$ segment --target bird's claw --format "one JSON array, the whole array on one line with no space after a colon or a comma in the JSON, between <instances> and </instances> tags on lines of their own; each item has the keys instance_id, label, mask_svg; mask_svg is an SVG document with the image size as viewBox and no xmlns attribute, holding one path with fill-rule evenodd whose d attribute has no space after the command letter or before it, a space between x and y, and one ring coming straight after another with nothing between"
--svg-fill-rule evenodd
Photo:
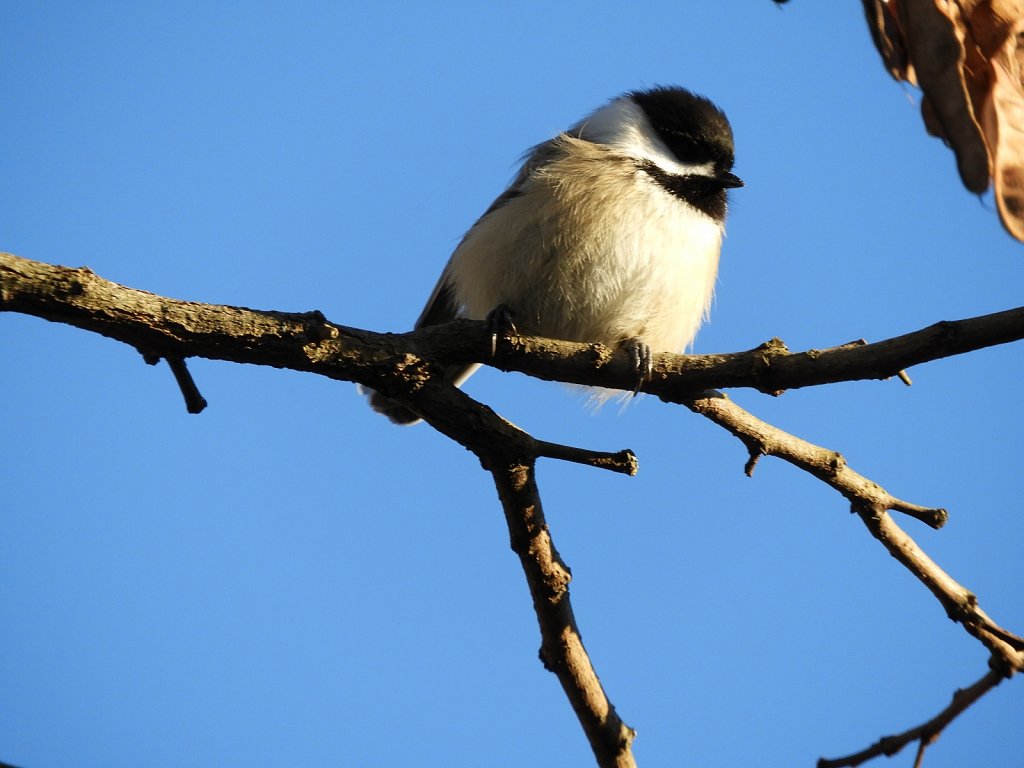
<instances>
[{"instance_id":1,"label":"bird's claw","mask_svg":"<svg viewBox=\"0 0 1024 768\"><path fill-rule=\"evenodd\" d=\"M486 321L491 331L491 355L492 359L496 354L498 337L505 338L519 334L512 319L512 313L506 305L502 304L491 311L487 316Z\"/></svg>"},{"instance_id":2,"label":"bird's claw","mask_svg":"<svg viewBox=\"0 0 1024 768\"><path fill-rule=\"evenodd\" d=\"M650 346L637 338L626 339L622 345L629 356L635 373L638 377L633 393L634 397L638 394L643 384L651 379L653 371L653 357Z\"/></svg>"}]
</instances>

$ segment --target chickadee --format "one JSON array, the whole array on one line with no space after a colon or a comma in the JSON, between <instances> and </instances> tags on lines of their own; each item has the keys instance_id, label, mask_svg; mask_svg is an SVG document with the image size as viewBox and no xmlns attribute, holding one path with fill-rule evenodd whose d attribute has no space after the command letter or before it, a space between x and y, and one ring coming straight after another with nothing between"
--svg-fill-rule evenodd
<instances>
[{"instance_id":1,"label":"chickadee","mask_svg":"<svg viewBox=\"0 0 1024 768\"><path fill-rule=\"evenodd\" d=\"M678 87L658 87L620 95L553 139L532 148L513 182L469 230L453 253L416 324L416 329L457 319L509 318L521 333L567 340L626 347L642 380L650 371L651 350L681 352L690 344L711 306L727 209L727 190L744 184L731 170L734 162L733 135L727 118L711 101ZM420 415L376 392L368 391L372 407L398 424L413 424ZM480 365L447 367L444 374L457 386L467 379Z\"/></svg>"}]
</instances>

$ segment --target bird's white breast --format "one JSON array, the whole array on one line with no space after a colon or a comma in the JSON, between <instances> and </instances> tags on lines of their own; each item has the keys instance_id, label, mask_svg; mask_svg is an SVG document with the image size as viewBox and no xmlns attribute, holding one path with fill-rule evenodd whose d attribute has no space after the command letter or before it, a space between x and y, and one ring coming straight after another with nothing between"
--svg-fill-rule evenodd
<instances>
[{"instance_id":1,"label":"bird's white breast","mask_svg":"<svg viewBox=\"0 0 1024 768\"><path fill-rule=\"evenodd\" d=\"M563 135L554 141L554 158L538 166L522 184L520 193L477 223L452 256L448 273L464 315L481 320L498 305L506 304L522 332L576 341L616 344L628 338L638 338L656 351L683 351L691 342L709 309L716 277L722 234L722 225L666 191L630 159L600 146Z\"/></svg>"}]
</instances>

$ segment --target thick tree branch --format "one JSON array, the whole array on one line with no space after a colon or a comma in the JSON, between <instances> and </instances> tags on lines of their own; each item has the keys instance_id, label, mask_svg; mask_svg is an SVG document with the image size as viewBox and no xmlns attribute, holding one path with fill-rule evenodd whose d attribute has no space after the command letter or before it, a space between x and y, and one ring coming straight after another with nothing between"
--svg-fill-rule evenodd
<instances>
[{"instance_id":1,"label":"thick tree branch","mask_svg":"<svg viewBox=\"0 0 1024 768\"><path fill-rule=\"evenodd\" d=\"M901 376L903 369L914 365L1024 339L1024 307L957 321L942 321L932 326L876 343L853 342L826 349L793 353L777 338L746 352L694 356L663 353L655 356L653 376L641 389L668 402L681 403L695 393L706 389L745 387L775 395L791 389L841 382ZM480 360L505 370L514 370L544 379L632 390L631 371L626 358L599 344L589 345L535 338L518 338L501 348L495 361Z\"/></svg>"},{"instance_id":2,"label":"thick tree branch","mask_svg":"<svg viewBox=\"0 0 1024 768\"><path fill-rule=\"evenodd\" d=\"M464 320L405 334L381 334L328 323L320 312L284 313L180 301L121 286L101 278L85 268L71 270L0 253L0 310L21 312L86 329L128 343L151 355L182 358L193 356L282 367L370 385L398 398L428 377L426 359L441 364L479 362L549 380L629 390L635 386L635 375L628 357L599 344L583 344L530 337L514 337L499 344L496 357L492 358L490 332L485 323ZM679 404L697 392L713 388L748 387L773 395L788 389L853 380L887 378L912 365L1024 338L1024 307L975 318L941 322L927 328L873 344L846 344L830 349L791 353L776 339L747 352L713 355L657 355L652 379L642 390Z\"/></svg>"},{"instance_id":3,"label":"thick tree branch","mask_svg":"<svg viewBox=\"0 0 1024 768\"><path fill-rule=\"evenodd\" d=\"M513 462L490 466L509 529L511 547L518 556L527 578L542 637L540 657L545 667L557 676L576 713L600 766L607 768L629 768L636 765L630 748L636 733L622 722L605 693L583 645L569 598L570 571L555 549L543 512L532 465Z\"/></svg>"}]
</instances>

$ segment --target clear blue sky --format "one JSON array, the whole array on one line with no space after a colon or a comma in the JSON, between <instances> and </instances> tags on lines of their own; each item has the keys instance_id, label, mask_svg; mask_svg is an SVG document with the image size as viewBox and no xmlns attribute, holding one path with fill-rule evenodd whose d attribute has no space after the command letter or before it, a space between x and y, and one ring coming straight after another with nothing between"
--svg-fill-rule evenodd
<instances>
[{"instance_id":1,"label":"clear blue sky","mask_svg":"<svg viewBox=\"0 0 1024 768\"><path fill-rule=\"evenodd\" d=\"M697 339L696 352L742 351L778 335L795 350L891 336L934 323L1020 305L1024 248L1003 233L992 204L961 189L950 152L923 132L914 92L891 81L876 56L856 2L730 2L442 4L4 3L0 8L0 249L47 262L90 267L108 279L176 298L293 311L320 309L334 322L380 330L405 330L417 315L454 243L510 179L519 154L624 89L675 82L712 96L733 120L743 189L736 191L712 321ZM369 411L353 387L290 372L198 360L190 366L210 406L201 416L186 415L170 373L125 346L72 328L7 313L0 317L0 446L0 759L25 768L208 766L588 766L592 756L556 680L537 662L538 631L491 483L471 455L424 426L399 430ZM925 720L986 670L986 654L865 531L837 493L775 459L746 479L742 445L705 420L651 398L591 414L568 388L485 369L467 391L540 438L600 449L633 448L642 464L636 479L545 461L538 472L554 539L574 574L572 592L585 643L621 716L639 732L634 751L643 766L809 766ZM952 522L939 533L908 520L906 529L1007 628L1024 631L1020 345L911 369L914 386L867 381L770 397L735 391L739 403L786 430L844 453L853 466L904 499L950 509ZM926 766L1019 765L1024 753L1024 682L1011 680L970 711L929 751ZM911 766L912 750L881 765Z\"/></svg>"}]
</instances>

